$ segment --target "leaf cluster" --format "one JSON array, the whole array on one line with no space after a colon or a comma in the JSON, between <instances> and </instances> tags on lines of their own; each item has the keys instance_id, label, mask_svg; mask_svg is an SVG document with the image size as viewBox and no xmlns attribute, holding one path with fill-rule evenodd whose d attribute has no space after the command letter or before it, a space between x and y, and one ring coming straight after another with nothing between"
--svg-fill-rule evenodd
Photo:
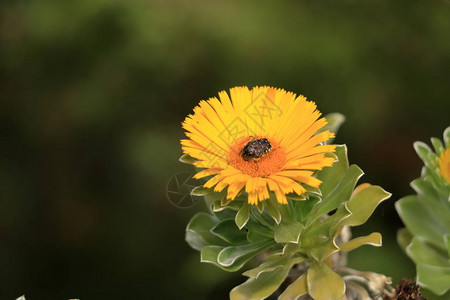
<instances>
[{"instance_id":1,"label":"leaf cluster","mask_svg":"<svg viewBox=\"0 0 450 300\"><path fill-rule=\"evenodd\" d=\"M398 232L398 241L401 246L416 265L417 280L420 285L427 288L444 299L449 299L450 293L450 185L447 179L441 176L438 160L442 152L450 147L450 126L444 132L444 145L438 138L431 138L434 151L426 144L422 142L415 142L414 147L419 156L425 163L420 177L410 183L416 194L407 196L396 202L396 209L406 226Z\"/></svg>"}]
</instances>

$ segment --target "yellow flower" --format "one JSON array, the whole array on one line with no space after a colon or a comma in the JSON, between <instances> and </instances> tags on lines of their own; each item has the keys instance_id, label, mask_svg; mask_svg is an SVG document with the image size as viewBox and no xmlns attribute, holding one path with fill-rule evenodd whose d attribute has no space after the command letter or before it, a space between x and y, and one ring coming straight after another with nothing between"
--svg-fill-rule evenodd
<instances>
[{"instance_id":1,"label":"yellow flower","mask_svg":"<svg viewBox=\"0 0 450 300\"><path fill-rule=\"evenodd\" d=\"M450 148L449 148L444 151L443 150L439 158L439 167L441 176L447 180L450 184Z\"/></svg>"},{"instance_id":2,"label":"yellow flower","mask_svg":"<svg viewBox=\"0 0 450 300\"><path fill-rule=\"evenodd\" d=\"M286 194L294 193L300 195L306 192L304 185L319 187L321 181L313 176L316 171L333 165L334 158L326 157L325 153L335 151L335 145L321 144L334 136L329 130L317 133L327 122L325 118L320 118L321 114L316 108L315 102L307 101L304 96L297 96L293 93L265 86L251 89L245 87L237 87L230 89L230 96L225 91L219 92L219 99L215 97L206 101L202 100L194 109L194 113L188 116L182 124L188 138L181 140L183 152L196 159L195 166L204 169L193 177L197 179L213 175L203 186L207 188L213 188L217 192L227 189L227 199L233 200L244 190L248 195L248 204L256 204L270 197L270 190L274 193L278 202L282 204L287 204Z\"/></svg>"}]
</instances>

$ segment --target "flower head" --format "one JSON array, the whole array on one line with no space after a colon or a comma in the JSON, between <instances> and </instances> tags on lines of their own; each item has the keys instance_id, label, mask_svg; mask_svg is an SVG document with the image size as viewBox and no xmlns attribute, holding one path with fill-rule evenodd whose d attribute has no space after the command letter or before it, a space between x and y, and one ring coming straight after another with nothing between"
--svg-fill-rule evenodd
<instances>
[{"instance_id":1,"label":"flower head","mask_svg":"<svg viewBox=\"0 0 450 300\"><path fill-rule=\"evenodd\" d=\"M182 124L188 138L181 140L183 152L196 159L195 166L204 169L195 175L196 179L212 176L203 186L207 188L213 188L218 192L227 188L226 197L232 201L244 190L248 195L248 203L255 204L270 197L270 192L274 193L278 202L283 204L287 203L286 195L293 193L300 195L306 192L305 185L318 187L321 181L313 176L316 171L333 164L334 158L325 156L325 152L335 152L335 145L321 144L335 136L329 130L317 132L328 123L325 118L320 118L321 114L316 108L315 102L307 101L304 96L297 96L293 93L270 87L264 86L251 89L244 87L231 88L229 96L225 91L219 92L219 98L214 97L206 101L202 100L194 109L194 113L188 116Z\"/></svg>"},{"instance_id":2,"label":"flower head","mask_svg":"<svg viewBox=\"0 0 450 300\"><path fill-rule=\"evenodd\" d=\"M442 152L439 158L439 168L441 176L447 180L450 184L450 147Z\"/></svg>"}]
</instances>

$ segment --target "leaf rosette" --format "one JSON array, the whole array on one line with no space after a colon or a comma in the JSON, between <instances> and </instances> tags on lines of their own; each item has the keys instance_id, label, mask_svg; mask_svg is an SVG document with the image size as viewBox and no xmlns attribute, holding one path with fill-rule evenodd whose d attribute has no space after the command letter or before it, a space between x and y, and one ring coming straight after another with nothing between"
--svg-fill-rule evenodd
<instances>
[{"instance_id":1,"label":"leaf rosette","mask_svg":"<svg viewBox=\"0 0 450 300\"><path fill-rule=\"evenodd\" d=\"M422 142L413 143L415 150L424 163L420 177L410 183L416 194L407 196L396 202L396 208L406 227L398 232L397 238L400 245L416 265L417 281L420 285L445 299L450 299L450 178L449 174L450 168L450 126L444 132L444 144L438 138L430 138L434 150Z\"/></svg>"}]
</instances>

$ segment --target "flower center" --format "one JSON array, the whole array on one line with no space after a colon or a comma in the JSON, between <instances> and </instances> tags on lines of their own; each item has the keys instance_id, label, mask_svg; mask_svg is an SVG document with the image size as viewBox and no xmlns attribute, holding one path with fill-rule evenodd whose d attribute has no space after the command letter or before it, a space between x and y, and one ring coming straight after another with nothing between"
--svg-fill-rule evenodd
<instances>
[{"instance_id":1,"label":"flower center","mask_svg":"<svg viewBox=\"0 0 450 300\"><path fill-rule=\"evenodd\" d=\"M281 149L277 143L266 138L245 137L236 141L232 146L228 154L228 161L230 165L246 174L247 174L253 177L266 177L277 172L281 171L286 161L286 155L282 148Z\"/></svg>"}]
</instances>

